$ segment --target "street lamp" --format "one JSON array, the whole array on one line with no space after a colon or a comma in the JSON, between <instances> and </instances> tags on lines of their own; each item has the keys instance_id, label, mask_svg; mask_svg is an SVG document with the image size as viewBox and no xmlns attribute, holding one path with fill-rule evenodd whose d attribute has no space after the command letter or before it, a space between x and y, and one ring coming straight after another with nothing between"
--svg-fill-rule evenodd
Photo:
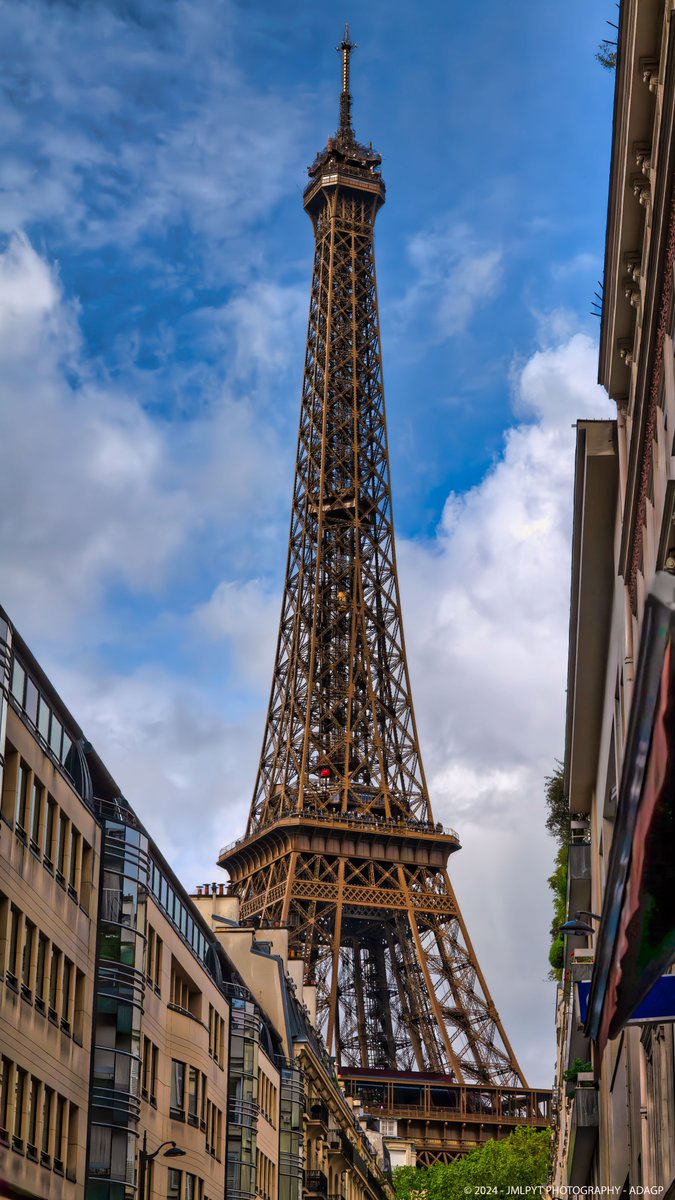
<instances>
[{"instance_id":1,"label":"street lamp","mask_svg":"<svg viewBox=\"0 0 675 1200\"><path fill-rule=\"evenodd\" d=\"M584 916L588 917L594 920L601 920L600 915L591 912L587 910L579 910L575 914L573 919L566 922L558 928L558 932L568 935L590 935L595 932L593 927L586 921L579 919Z\"/></svg>"},{"instance_id":2,"label":"street lamp","mask_svg":"<svg viewBox=\"0 0 675 1200\"><path fill-rule=\"evenodd\" d=\"M169 1147L164 1153L164 1157L171 1158L185 1156L186 1151L177 1146L176 1141L164 1141L153 1153L148 1153L147 1148L147 1131L144 1131L142 1148L139 1151L139 1200L146 1200L146 1187L147 1165L153 1161L165 1146Z\"/></svg>"}]
</instances>

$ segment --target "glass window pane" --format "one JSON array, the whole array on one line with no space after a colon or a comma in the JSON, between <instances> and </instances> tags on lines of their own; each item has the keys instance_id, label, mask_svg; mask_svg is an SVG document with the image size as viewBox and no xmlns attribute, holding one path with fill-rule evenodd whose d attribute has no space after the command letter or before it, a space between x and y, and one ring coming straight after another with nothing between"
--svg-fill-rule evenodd
<instances>
[{"instance_id":1,"label":"glass window pane","mask_svg":"<svg viewBox=\"0 0 675 1200\"><path fill-rule=\"evenodd\" d=\"M72 741L64 729L63 733L63 737L61 755L61 762L65 764L72 746Z\"/></svg>"},{"instance_id":2,"label":"glass window pane","mask_svg":"<svg viewBox=\"0 0 675 1200\"><path fill-rule=\"evenodd\" d=\"M55 822L57 806L51 798L48 799L46 823L45 824L44 853L49 860L53 859L53 847Z\"/></svg>"},{"instance_id":3,"label":"glass window pane","mask_svg":"<svg viewBox=\"0 0 675 1200\"><path fill-rule=\"evenodd\" d=\"M28 769L22 761L19 767L17 786L17 804L15 818L17 824L25 831L27 822L28 796L28 786L29 780Z\"/></svg>"},{"instance_id":4,"label":"glass window pane","mask_svg":"<svg viewBox=\"0 0 675 1200\"><path fill-rule=\"evenodd\" d=\"M25 671L15 657L13 664L13 669L11 687L12 694L19 704L23 707L24 699L25 682L26 676Z\"/></svg>"},{"instance_id":5,"label":"glass window pane","mask_svg":"<svg viewBox=\"0 0 675 1200\"><path fill-rule=\"evenodd\" d=\"M61 739L62 727L60 722L53 713L52 718L49 742L50 747L55 755L60 758L61 746Z\"/></svg>"},{"instance_id":6,"label":"glass window pane","mask_svg":"<svg viewBox=\"0 0 675 1200\"><path fill-rule=\"evenodd\" d=\"M49 735L49 721L51 712L43 697L40 695L38 722L38 731L47 742Z\"/></svg>"},{"instance_id":7,"label":"glass window pane","mask_svg":"<svg viewBox=\"0 0 675 1200\"><path fill-rule=\"evenodd\" d=\"M26 683L25 712L34 726L37 722L38 696L38 688L28 676Z\"/></svg>"},{"instance_id":8,"label":"glass window pane","mask_svg":"<svg viewBox=\"0 0 675 1200\"><path fill-rule=\"evenodd\" d=\"M37 845L39 844L39 836L42 811L42 802L43 790L40 784L34 780L33 787L31 825L30 835L33 842Z\"/></svg>"}]
</instances>

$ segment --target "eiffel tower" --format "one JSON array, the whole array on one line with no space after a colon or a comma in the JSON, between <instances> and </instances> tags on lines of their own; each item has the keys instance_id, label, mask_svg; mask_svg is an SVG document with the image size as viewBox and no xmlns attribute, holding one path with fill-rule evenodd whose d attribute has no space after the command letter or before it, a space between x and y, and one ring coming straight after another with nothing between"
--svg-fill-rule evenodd
<instances>
[{"instance_id":1,"label":"eiffel tower","mask_svg":"<svg viewBox=\"0 0 675 1200\"><path fill-rule=\"evenodd\" d=\"M308 982L316 985L319 1025L340 1069L432 1073L461 1084L523 1089L527 1086L496 1011L470 941L447 872L447 857L460 848L457 835L434 822L419 748L404 640L395 552L374 253L374 224L385 197L380 154L356 141L351 116L350 57L354 47L347 28L341 47L343 70L339 128L311 165L303 204L313 223L315 246L288 557L275 665L260 764L246 834L220 855L219 864L228 870L244 924L288 926L291 954L305 961Z\"/></svg>"}]
</instances>

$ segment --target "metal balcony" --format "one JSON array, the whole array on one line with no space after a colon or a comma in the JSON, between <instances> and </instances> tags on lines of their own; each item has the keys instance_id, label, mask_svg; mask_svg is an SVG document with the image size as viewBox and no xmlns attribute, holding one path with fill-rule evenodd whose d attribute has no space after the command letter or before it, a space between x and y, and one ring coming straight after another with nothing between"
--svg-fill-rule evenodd
<instances>
[{"instance_id":1,"label":"metal balcony","mask_svg":"<svg viewBox=\"0 0 675 1200\"><path fill-rule=\"evenodd\" d=\"M304 1189L305 1195L321 1196L327 1198L328 1196L328 1181L326 1176L323 1172L317 1171L306 1172L305 1178Z\"/></svg>"}]
</instances>

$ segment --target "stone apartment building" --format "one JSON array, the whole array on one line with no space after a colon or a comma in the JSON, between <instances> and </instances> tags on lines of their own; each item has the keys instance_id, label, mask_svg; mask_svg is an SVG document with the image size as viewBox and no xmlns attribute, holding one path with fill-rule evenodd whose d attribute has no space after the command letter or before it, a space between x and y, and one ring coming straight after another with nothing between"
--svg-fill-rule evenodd
<instances>
[{"instance_id":1,"label":"stone apartment building","mask_svg":"<svg viewBox=\"0 0 675 1200\"><path fill-rule=\"evenodd\" d=\"M571 921L556 1012L558 1040L555 1183L612 1187L621 1195L638 1188L659 1188L662 1195L675 1196L675 1082L673 964L675 953L675 733L672 704L675 688L671 651L675 602L675 379L673 282L675 277L675 17L672 0L621 0L601 334L599 379L617 405L616 421L578 421L574 513L565 779L571 822L568 875L568 914Z\"/></svg>"},{"instance_id":2,"label":"stone apartment building","mask_svg":"<svg viewBox=\"0 0 675 1200\"><path fill-rule=\"evenodd\" d=\"M384 1171L387 1150L379 1137L379 1157L340 1085L312 1022L313 994L302 986L302 964L288 959L286 932L242 929L221 884L187 893L5 613L0 613L0 1194L49 1200L281 1200L389 1200L392 1191Z\"/></svg>"}]
</instances>

